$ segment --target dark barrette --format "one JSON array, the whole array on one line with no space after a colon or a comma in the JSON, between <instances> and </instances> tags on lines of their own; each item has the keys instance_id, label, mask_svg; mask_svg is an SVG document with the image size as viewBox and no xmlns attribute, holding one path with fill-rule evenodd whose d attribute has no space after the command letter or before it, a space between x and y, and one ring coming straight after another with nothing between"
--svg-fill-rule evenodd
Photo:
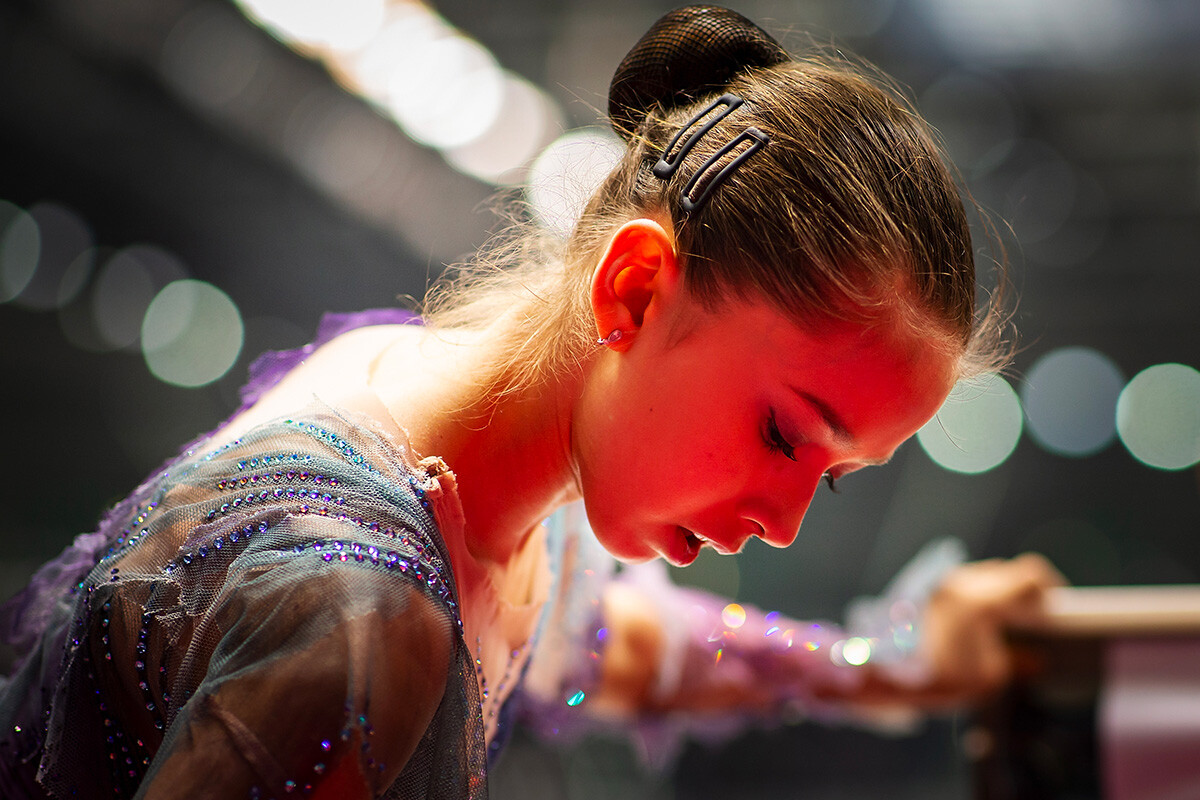
<instances>
[{"instance_id":1,"label":"dark barrette","mask_svg":"<svg viewBox=\"0 0 1200 800\"><path fill-rule=\"evenodd\" d=\"M701 206L713 191L722 183L750 157L769 142L769 136L754 127L749 127L715 153L701 166L684 187L681 199L681 207L684 212L691 213ZM721 167L720 161L743 144L747 145L737 155ZM692 193L699 187L699 194L694 197ZM711 172L719 167L715 174Z\"/></svg>"},{"instance_id":2,"label":"dark barrette","mask_svg":"<svg viewBox=\"0 0 1200 800\"><path fill-rule=\"evenodd\" d=\"M688 153L711 128L743 104L743 99L733 94L727 93L719 97L685 124L671 140L653 169L654 176L664 180L670 178L678 168ZM705 122L699 129L689 133L697 125L714 111L723 106L721 110ZM679 144L686 135L686 140Z\"/></svg>"},{"instance_id":3,"label":"dark barrette","mask_svg":"<svg viewBox=\"0 0 1200 800\"><path fill-rule=\"evenodd\" d=\"M689 180L682 191L681 208L686 213L691 213L701 206L715 189L719 186L751 156L769 142L769 137L757 128L748 127L704 162ZM653 175L665 181L676 172L691 149L720 121L744 104L744 99L727 92L719 97L688 121L671 140L653 169ZM727 160L728 155L738 148L743 148L736 156Z\"/></svg>"}]
</instances>

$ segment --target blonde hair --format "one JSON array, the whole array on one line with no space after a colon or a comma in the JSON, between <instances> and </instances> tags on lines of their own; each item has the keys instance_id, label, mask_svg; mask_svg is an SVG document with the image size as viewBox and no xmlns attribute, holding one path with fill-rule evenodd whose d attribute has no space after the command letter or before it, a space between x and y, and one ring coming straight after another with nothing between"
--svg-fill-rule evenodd
<instances>
[{"instance_id":1,"label":"blonde hair","mask_svg":"<svg viewBox=\"0 0 1200 800\"><path fill-rule=\"evenodd\" d=\"M578 367L595 348L596 332L589 305L591 273L615 229L630 219L649 215L672 221L686 287L706 308L718 311L723 300L761 298L806 327L834 318L870 325L899 321L909 324L929 345L958 356L961 378L1000 368L1010 356L1002 261L1000 283L984 308L977 311L974 256L969 225L956 181L930 128L886 81L843 59L818 56L742 71L721 89L741 97L746 103L720 121L696 144L673 176L662 181L650 172L670 138L706 105L713 94L676 107L652 106L632 130L619 131L630 141L624 157L593 196L565 244L523 226L432 290L424 311L433 326L489 330L495 353L483 382L492 393L515 390ZM762 130L771 140L711 193L705 205L689 214L680 207L682 187L702 164L749 125Z\"/></svg>"}]
</instances>

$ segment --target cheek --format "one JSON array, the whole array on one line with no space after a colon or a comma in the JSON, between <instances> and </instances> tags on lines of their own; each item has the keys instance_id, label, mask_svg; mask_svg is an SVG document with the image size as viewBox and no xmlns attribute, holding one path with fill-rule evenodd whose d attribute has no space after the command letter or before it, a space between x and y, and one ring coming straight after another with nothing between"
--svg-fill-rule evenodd
<instances>
[{"instance_id":1,"label":"cheek","mask_svg":"<svg viewBox=\"0 0 1200 800\"><path fill-rule=\"evenodd\" d=\"M581 448L579 466L580 486L597 534L632 537L642 525L682 524L699 511L739 494L749 480L748 473L762 466L758 450L747 451L755 444L743 436L741 440L731 435L731 428L697 416L650 413L627 425L615 417L589 435L586 448Z\"/></svg>"}]
</instances>

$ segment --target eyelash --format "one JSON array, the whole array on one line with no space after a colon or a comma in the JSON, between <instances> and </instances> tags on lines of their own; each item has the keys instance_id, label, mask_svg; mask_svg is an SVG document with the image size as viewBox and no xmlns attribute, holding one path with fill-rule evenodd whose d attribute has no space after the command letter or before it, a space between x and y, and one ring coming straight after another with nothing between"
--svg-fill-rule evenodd
<instances>
[{"instance_id":1,"label":"eyelash","mask_svg":"<svg viewBox=\"0 0 1200 800\"><path fill-rule=\"evenodd\" d=\"M795 462L795 447L787 441L780 430L774 409L769 412L764 440L769 450L775 453L779 453ZM839 493L835 477L830 473L826 472L821 476L832 492Z\"/></svg>"},{"instance_id":2,"label":"eyelash","mask_svg":"<svg viewBox=\"0 0 1200 800\"><path fill-rule=\"evenodd\" d=\"M778 424L774 409L769 412L764 440L768 448L772 452L781 454L795 462L795 448L783 436Z\"/></svg>"}]
</instances>

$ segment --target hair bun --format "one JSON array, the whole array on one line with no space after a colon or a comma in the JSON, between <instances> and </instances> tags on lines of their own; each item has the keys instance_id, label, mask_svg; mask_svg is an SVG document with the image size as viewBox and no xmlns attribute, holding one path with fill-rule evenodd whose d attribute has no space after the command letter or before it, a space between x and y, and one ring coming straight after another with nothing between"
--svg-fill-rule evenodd
<instances>
[{"instance_id":1,"label":"hair bun","mask_svg":"<svg viewBox=\"0 0 1200 800\"><path fill-rule=\"evenodd\" d=\"M615 71L609 90L609 119L615 130L627 138L656 103L668 109L691 102L722 90L736 74L750 67L768 67L790 60L790 56L778 42L754 23L737 12L717 6L689 6L671 11L658 20L627 54Z\"/></svg>"}]
</instances>

